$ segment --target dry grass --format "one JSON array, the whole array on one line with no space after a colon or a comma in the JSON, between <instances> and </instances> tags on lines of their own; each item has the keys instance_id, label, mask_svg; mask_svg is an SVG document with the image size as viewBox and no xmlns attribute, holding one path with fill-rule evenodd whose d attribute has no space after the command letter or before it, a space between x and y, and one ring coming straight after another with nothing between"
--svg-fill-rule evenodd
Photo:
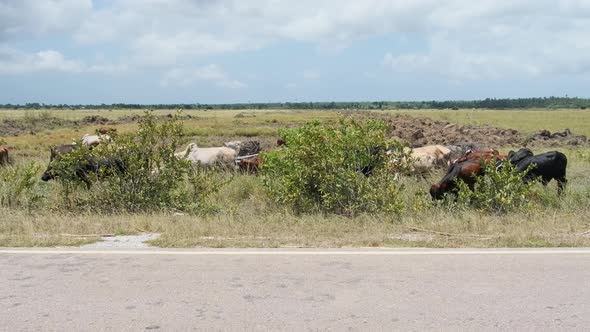
<instances>
[{"instance_id":1,"label":"dry grass","mask_svg":"<svg viewBox=\"0 0 590 332\"><path fill-rule=\"evenodd\" d=\"M0 219L0 246L73 246L96 241L99 234L135 234L141 232L155 232L163 235L150 244L165 247L418 247L543 247L590 246L590 211L558 212L548 210L527 214L516 214L497 216L468 212L457 214L447 212L417 214L411 217L394 220L388 216L361 216L354 218L315 215L297 216L286 213L274 213L253 218L224 214L213 217L176 216L170 215L132 215L98 216L29 215L5 211ZM72 235L88 235L82 237Z\"/></svg>"}]
</instances>

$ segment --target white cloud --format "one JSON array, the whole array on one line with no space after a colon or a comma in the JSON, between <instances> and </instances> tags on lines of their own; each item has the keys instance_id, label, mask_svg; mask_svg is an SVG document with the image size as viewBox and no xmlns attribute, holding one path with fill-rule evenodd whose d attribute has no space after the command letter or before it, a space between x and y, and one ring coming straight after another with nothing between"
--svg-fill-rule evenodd
<instances>
[{"instance_id":1,"label":"white cloud","mask_svg":"<svg viewBox=\"0 0 590 332\"><path fill-rule=\"evenodd\" d=\"M230 40L217 39L213 35L184 32L179 32L177 35L171 36L158 33L152 33L142 36L133 42L132 46L135 51L135 57L141 64L158 65L164 65L173 64L195 56L202 56L214 54L220 54L238 50L243 47L237 42Z\"/></svg>"},{"instance_id":2,"label":"white cloud","mask_svg":"<svg viewBox=\"0 0 590 332\"><path fill-rule=\"evenodd\" d=\"M64 57L60 52L53 50L46 50L31 54L25 54L13 49L6 47L0 47L0 74L15 74L45 71L78 72L83 71L83 65L78 61L66 59Z\"/></svg>"},{"instance_id":3,"label":"white cloud","mask_svg":"<svg viewBox=\"0 0 590 332\"><path fill-rule=\"evenodd\" d=\"M25 73L46 72L55 72L78 73L88 72L99 73L114 74L121 73L128 70L128 66L124 64L111 64L102 62L90 65L85 64L82 60L68 59L61 53L55 50L44 50L33 53L26 53L4 45L0 45L0 74L9 75L16 75Z\"/></svg>"},{"instance_id":4,"label":"white cloud","mask_svg":"<svg viewBox=\"0 0 590 332\"><path fill-rule=\"evenodd\" d=\"M294 41L313 44L322 52L340 52L359 40L382 36L397 36L408 41L404 47L391 46L392 52L383 55L383 64L395 71L422 71L461 80L525 75L531 77L557 73L580 74L590 71L590 8L590 0L447 0L408 0L404 1L376 0L265 0L251 1L229 0L206 1L184 0L113 0L99 8L93 8L91 0L26 0L18 1L0 0L0 41L25 40L42 36L59 34L66 35L85 47L109 47L118 49L126 62L119 65L123 67L152 66L160 68L189 68L206 57L260 49L277 42ZM56 67L63 71L75 71L76 65L63 56L37 54L35 62L42 62L42 57L54 57L51 61L64 63ZM103 65L102 69L116 71L117 65ZM100 70L100 65L88 65L84 70ZM230 80L222 84L240 85Z\"/></svg>"},{"instance_id":5,"label":"white cloud","mask_svg":"<svg viewBox=\"0 0 590 332\"><path fill-rule=\"evenodd\" d=\"M92 6L92 0L20 0L16 1L12 0L0 0L0 40L14 38L18 38L24 35L41 35L59 32L72 32L79 28L85 17L91 14Z\"/></svg>"},{"instance_id":6,"label":"white cloud","mask_svg":"<svg viewBox=\"0 0 590 332\"><path fill-rule=\"evenodd\" d=\"M232 89L242 88L246 86L245 84L228 76L218 65L211 64L206 66L198 68L175 68L165 72L160 82L163 87L174 86L187 86L199 81L211 82L220 87Z\"/></svg>"},{"instance_id":7,"label":"white cloud","mask_svg":"<svg viewBox=\"0 0 590 332\"><path fill-rule=\"evenodd\" d=\"M316 80L320 78L320 73L316 71L312 70L304 70L302 74L303 78L307 80Z\"/></svg>"}]
</instances>

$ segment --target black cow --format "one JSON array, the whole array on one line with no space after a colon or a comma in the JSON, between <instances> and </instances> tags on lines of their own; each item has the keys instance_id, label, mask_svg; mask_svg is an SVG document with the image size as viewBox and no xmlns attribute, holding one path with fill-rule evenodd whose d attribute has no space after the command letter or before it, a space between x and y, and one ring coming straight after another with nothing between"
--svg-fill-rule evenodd
<instances>
[{"instance_id":1,"label":"black cow","mask_svg":"<svg viewBox=\"0 0 590 332\"><path fill-rule=\"evenodd\" d=\"M357 169L357 170L367 177L372 175L375 168L380 165L384 162L385 158L384 158L386 150L384 146L376 146L371 149L369 157L369 162L368 164Z\"/></svg>"},{"instance_id":2,"label":"black cow","mask_svg":"<svg viewBox=\"0 0 590 332\"><path fill-rule=\"evenodd\" d=\"M524 176L523 180L526 182L536 179L540 179L543 185L547 185L552 179L556 179L558 186L558 194L562 193L567 182L566 176L567 158L563 153L556 151L551 151L537 155L533 155L532 151L526 148L523 148L516 152L512 151L509 152L508 157L509 162L517 168L518 172L522 172L526 171L529 165L533 165L532 169Z\"/></svg>"},{"instance_id":3,"label":"black cow","mask_svg":"<svg viewBox=\"0 0 590 332\"><path fill-rule=\"evenodd\" d=\"M90 155L84 160L78 160L74 166L75 175L86 184L87 188L90 188L91 184L90 179L88 179L88 175L92 173L97 174L101 174L101 169L103 174L107 175L115 172L119 172L121 173L125 171L125 166L119 159L97 159ZM41 178L44 181L48 181L56 177L52 164L54 162L59 162L63 156L70 153L80 146L73 144L69 144L67 145L60 145L51 147L50 159L49 164L46 170L43 174Z\"/></svg>"}]
</instances>

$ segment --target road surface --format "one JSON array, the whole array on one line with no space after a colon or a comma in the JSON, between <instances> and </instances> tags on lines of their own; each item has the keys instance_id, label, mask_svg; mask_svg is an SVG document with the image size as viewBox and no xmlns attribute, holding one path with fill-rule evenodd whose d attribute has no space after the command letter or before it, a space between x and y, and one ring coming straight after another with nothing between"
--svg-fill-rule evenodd
<instances>
[{"instance_id":1,"label":"road surface","mask_svg":"<svg viewBox=\"0 0 590 332\"><path fill-rule=\"evenodd\" d=\"M590 249L534 250L212 250L112 250L66 249L42 250L0 249L0 331L169 331L212 330L254 331L276 330L297 331L311 330L354 331L387 330L419 331L428 330L470 331L493 330L587 330L590 325Z\"/></svg>"}]
</instances>

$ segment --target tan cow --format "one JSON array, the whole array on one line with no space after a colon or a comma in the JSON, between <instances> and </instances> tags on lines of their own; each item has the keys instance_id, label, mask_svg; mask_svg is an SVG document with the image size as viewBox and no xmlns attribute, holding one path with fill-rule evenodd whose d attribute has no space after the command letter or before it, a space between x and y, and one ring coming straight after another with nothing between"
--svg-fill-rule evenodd
<instances>
[{"instance_id":1,"label":"tan cow","mask_svg":"<svg viewBox=\"0 0 590 332\"><path fill-rule=\"evenodd\" d=\"M429 172L436 167L444 167L449 166L451 150L444 146L440 145L431 145L412 149L412 148L407 147L402 148L404 153L410 156L413 160L410 166L410 172L417 174L424 174ZM391 154L391 151L387 152Z\"/></svg>"},{"instance_id":2,"label":"tan cow","mask_svg":"<svg viewBox=\"0 0 590 332\"><path fill-rule=\"evenodd\" d=\"M411 150L411 156L415 158L420 159L428 160L432 163L432 167L439 166L448 166L450 162L450 158L451 150L445 146L439 145L430 145L411 149L407 147L403 151L408 154Z\"/></svg>"},{"instance_id":3,"label":"tan cow","mask_svg":"<svg viewBox=\"0 0 590 332\"><path fill-rule=\"evenodd\" d=\"M235 159L237 156L237 151L231 148L225 147L212 147L204 148L198 147L196 143L189 143L185 150L174 154L177 158L185 158L193 163L198 163L203 166L207 167L217 164L221 164L234 166Z\"/></svg>"}]
</instances>

